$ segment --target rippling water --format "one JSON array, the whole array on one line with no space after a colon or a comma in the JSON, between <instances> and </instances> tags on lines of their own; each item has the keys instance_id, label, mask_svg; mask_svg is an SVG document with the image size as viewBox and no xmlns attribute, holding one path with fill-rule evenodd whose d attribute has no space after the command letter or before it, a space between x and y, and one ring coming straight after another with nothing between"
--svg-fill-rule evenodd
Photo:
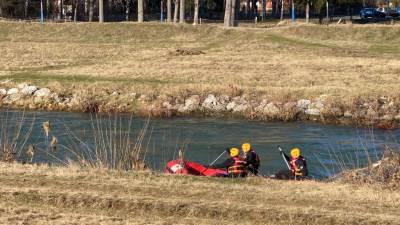
<instances>
[{"instance_id":1,"label":"rippling water","mask_svg":"<svg viewBox=\"0 0 400 225\"><path fill-rule=\"evenodd\" d=\"M166 162L177 157L177 150L180 146L184 146L186 150L185 157L190 160L205 164L209 164L221 154L225 148L235 146L239 147L244 142L250 142L255 150L260 154L262 162L261 171L262 175L268 175L286 167L277 149L278 144L288 153L290 149L295 146L301 148L303 155L307 158L311 176L318 178L328 177L337 174L341 169L359 167L365 165L370 161L376 161L381 155L386 145L395 149L400 149L396 140L400 140L400 129L388 131L382 130L318 124L306 122L267 122L235 120L177 118L164 120L156 119L151 119L144 139L142 143L144 160L153 169L162 170ZM104 127L103 133L114 133L125 134L129 131L133 143L146 120L142 118L134 118L130 124L131 115L121 114L118 118L106 116L97 117L89 114L79 113L53 112L25 112L12 111L3 112L1 118L2 122L1 133L9 135L8 140L12 139L14 133L18 127L16 121L20 121L23 117L22 130L19 140L23 160L27 144L34 144L37 149L33 161L39 163L61 163L75 156L70 150L94 149L96 126ZM57 137L58 142L56 151L48 155L46 147L52 136ZM50 121L51 125L50 137L46 139L41 126L44 121ZM30 134L23 147L25 134ZM223 155L219 161L224 160L228 155ZM119 129L107 130L107 126ZM80 141L73 137L79 137Z\"/></svg>"}]
</instances>

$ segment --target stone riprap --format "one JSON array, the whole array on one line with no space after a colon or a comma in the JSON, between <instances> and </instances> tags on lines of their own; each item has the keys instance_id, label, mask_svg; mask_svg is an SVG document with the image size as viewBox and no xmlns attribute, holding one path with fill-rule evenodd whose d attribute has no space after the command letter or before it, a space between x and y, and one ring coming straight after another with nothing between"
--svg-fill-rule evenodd
<instances>
[{"instance_id":1,"label":"stone riprap","mask_svg":"<svg viewBox=\"0 0 400 225\"><path fill-rule=\"evenodd\" d=\"M252 95L242 94L238 96L230 96L226 94L208 93L195 93L184 96L158 95L141 94L136 92L132 93L122 93L116 90L108 91L91 92L87 90L74 90L69 93L61 93L29 84L19 84L15 87L0 88L1 104L3 108L38 110L54 110L88 112L131 112L141 115L151 115L157 117L188 116L223 117L230 117L270 121L274 120L287 121L308 120L326 123L372 125L384 128L392 128L399 127L400 121L400 98L379 97L378 99L365 99L359 98L353 99L350 104L345 104L339 100L332 99L324 95L319 96L314 99L307 99L289 100L284 102Z\"/></svg>"}]
</instances>

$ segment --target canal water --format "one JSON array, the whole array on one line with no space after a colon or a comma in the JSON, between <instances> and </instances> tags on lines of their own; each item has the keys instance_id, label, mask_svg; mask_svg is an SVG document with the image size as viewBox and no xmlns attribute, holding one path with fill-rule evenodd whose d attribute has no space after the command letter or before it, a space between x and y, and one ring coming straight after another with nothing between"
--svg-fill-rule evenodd
<instances>
[{"instance_id":1,"label":"canal water","mask_svg":"<svg viewBox=\"0 0 400 225\"><path fill-rule=\"evenodd\" d=\"M327 178L335 175L344 169L359 168L377 160L382 156L383 150L387 147L398 150L400 146L397 142L400 138L400 129L389 131L369 128L329 125L307 122L268 122L236 120L184 118L164 119L149 119L137 118L127 114L120 114L116 116L103 116L80 113L56 112L28 112L8 111L1 113L1 142L17 143L15 148L18 152L19 160L24 161L28 160L25 153L29 144L35 145L35 154L32 161L36 163L48 163L63 164L70 160L74 160L77 152L86 152L89 156L97 147L100 135L104 136L103 146L116 147L116 143L123 143L125 139L129 139L131 143L135 143L143 127L148 124L145 134L141 142L142 151L141 156L148 166L156 170L162 171L167 161L177 158L179 148L185 148L185 159L208 165L217 158L228 147L240 147L242 143L249 142L261 157L261 174L270 175L287 166L276 148L280 146L288 155L292 147L299 147L307 160L311 176L315 178ZM51 130L47 138L42 128L44 121L49 121ZM52 150L49 146L53 136L57 139L56 148ZM221 162L229 156L223 154L217 162ZM108 137L116 135L120 141L112 140Z\"/></svg>"}]
</instances>

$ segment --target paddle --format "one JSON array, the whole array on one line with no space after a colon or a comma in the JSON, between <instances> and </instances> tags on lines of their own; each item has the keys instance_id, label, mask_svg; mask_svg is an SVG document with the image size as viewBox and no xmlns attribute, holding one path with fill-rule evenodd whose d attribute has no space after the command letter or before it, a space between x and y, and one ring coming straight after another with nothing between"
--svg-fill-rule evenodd
<instances>
[{"instance_id":1,"label":"paddle","mask_svg":"<svg viewBox=\"0 0 400 225\"><path fill-rule=\"evenodd\" d=\"M226 151L224 151L212 162L211 162L210 166L214 164Z\"/></svg>"},{"instance_id":2,"label":"paddle","mask_svg":"<svg viewBox=\"0 0 400 225\"><path fill-rule=\"evenodd\" d=\"M209 166L213 165L226 151L226 150L222 152L214 161L209 164ZM206 169L205 169L200 173L204 175L204 172L209 169L208 168L207 166Z\"/></svg>"},{"instance_id":3,"label":"paddle","mask_svg":"<svg viewBox=\"0 0 400 225\"><path fill-rule=\"evenodd\" d=\"M285 161L285 163L290 171L290 169L291 169L289 165L289 164L284 156L283 152L280 146L278 146L278 148L282 156L284 161Z\"/></svg>"}]
</instances>

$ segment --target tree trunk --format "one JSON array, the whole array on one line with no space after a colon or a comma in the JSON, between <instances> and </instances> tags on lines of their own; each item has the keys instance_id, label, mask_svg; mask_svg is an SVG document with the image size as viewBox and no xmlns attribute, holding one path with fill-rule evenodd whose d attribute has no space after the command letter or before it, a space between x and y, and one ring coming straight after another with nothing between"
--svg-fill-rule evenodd
<instances>
[{"instance_id":1,"label":"tree trunk","mask_svg":"<svg viewBox=\"0 0 400 225\"><path fill-rule=\"evenodd\" d=\"M231 15L230 20L231 18L230 25L231 26L235 26L236 24L236 5L237 1L235 0L230 0L232 1L231 6Z\"/></svg>"},{"instance_id":2,"label":"tree trunk","mask_svg":"<svg viewBox=\"0 0 400 225\"><path fill-rule=\"evenodd\" d=\"M180 0L180 21L178 22L183 23L185 22L185 0Z\"/></svg>"},{"instance_id":3,"label":"tree trunk","mask_svg":"<svg viewBox=\"0 0 400 225\"><path fill-rule=\"evenodd\" d=\"M265 20L266 18L266 0L262 0L262 20Z\"/></svg>"},{"instance_id":4,"label":"tree trunk","mask_svg":"<svg viewBox=\"0 0 400 225\"><path fill-rule=\"evenodd\" d=\"M309 0L307 0L306 5L306 23L309 23L309 18L310 8L310 4Z\"/></svg>"},{"instance_id":5,"label":"tree trunk","mask_svg":"<svg viewBox=\"0 0 400 225\"><path fill-rule=\"evenodd\" d=\"M171 22L172 18L171 11L172 5L171 0L167 0L167 22Z\"/></svg>"},{"instance_id":6,"label":"tree trunk","mask_svg":"<svg viewBox=\"0 0 400 225\"><path fill-rule=\"evenodd\" d=\"M99 0L99 22L102 23L104 22L104 0Z\"/></svg>"},{"instance_id":7,"label":"tree trunk","mask_svg":"<svg viewBox=\"0 0 400 225\"><path fill-rule=\"evenodd\" d=\"M58 0L58 20L61 20L62 16L63 8L63 4L62 0Z\"/></svg>"},{"instance_id":8,"label":"tree trunk","mask_svg":"<svg viewBox=\"0 0 400 225\"><path fill-rule=\"evenodd\" d=\"M177 23L178 21L179 4L179 0L175 0L174 3L174 23Z\"/></svg>"},{"instance_id":9,"label":"tree trunk","mask_svg":"<svg viewBox=\"0 0 400 225\"><path fill-rule=\"evenodd\" d=\"M224 23L224 27L229 27L231 26L231 22L232 0L226 0L225 8Z\"/></svg>"},{"instance_id":10,"label":"tree trunk","mask_svg":"<svg viewBox=\"0 0 400 225\"><path fill-rule=\"evenodd\" d=\"M291 6L292 4L291 9L291 16L293 23L295 20L295 5L294 0L292 0L292 2Z\"/></svg>"},{"instance_id":11,"label":"tree trunk","mask_svg":"<svg viewBox=\"0 0 400 225\"><path fill-rule=\"evenodd\" d=\"M138 0L138 22L141 23L144 21L144 9L143 0Z\"/></svg>"},{"instance_id":12,"label":"tree trunk","mask_svg":"<svg viewBox=\"0 0 400 225\"><path fill-rule=\"evenodd\" d=\"M125 20L128 21L129 21L130 11L130 4L131 0L126 0L126 5Z\"/></svg>"},{"instance_id":13,"label":"tree trunk","mask_svg":"<svg viewBox=\"0 0 400 225\"><path fill-rule=\"evenodd\" d=\"M328 0L326 0L326 15L327 23L329 23L329 4Z\"/></svg>"},{"instance_id":14,"label":"tree trunk","mask_svg":"<svg viewBox=\"0 0 400 225\"><path fill-rule=\"evenodd\" d=\"M84 0L84 11L85 19L89 18L88 17L89 7L89 0Z\"/></svg>"},{"instance_id":15,"label":"tree trunk","mask_svg":"<svg viewBox=\"0 0 400 225\"><path fill-rule=\"evenodd\" d=\"M89 22L92 22L93 21L94 7L94 1L96 0L89 0Z\"/></svg>"},{"instance_id":16,"label":"tree trunk","mask_svg":"<svg viewBox=\"0 0 400 225\"><path fill-rule=\"evenodd\" d=\"M284 6L284 0L281 0L281 11L280 20L282 21L283 20Z\"/></svg>"},{"instance_id":17,"label":"tree trunk","mask_svg":"<svg viewBox=\"0 0 400 225\"><path fill-rule=\"evenodd\" d=\"M24 14L24 18L27 19L28 15L29 1L30 0L25 0Z\"/></svg>"},{"instance_id":18,"label":"tree trunk","mask_svg":"<svg viewBox=\"0 0 400 225\"><path fill-rule=\"evenodd\" d=\"M194 0L194 18L193 25L197 25L199 20L199 0Z\"/></svg>"},{"instance_id":19,"label":"tree trunk","mask_svg":"<svg viewBox=\"0 0 400 225\"><path fill-rule=\"evenodd\" d=\"M249 19L250 3L250 0L246 0L246 4L245 11L246 19Z\"/></svg>"},{"instance_id":20,"label":"tree trunk","mask_svg":"<svg viewBox=\"0 0 400 225\"><path fill-rule=\"evenodd\" d=\"M160 22L164 22L164 18L165 20L164 15L164 0L161 0L160 3Z\"/></svg>"},{"instance_id":21,"label":"tree trunk","mask_svg":"<svg viewBox=\"0 0 400 225\"><path fill-rule=\"evenodd\" d=\"M50 0L46 0L46 18L49 19L50 13Z\"/></svg>"},{"instance_id":22,"label":"tree trunk","mask_svg":"<svg viewBox=\"0 0 400 225\"><path fill-rule=\"evenodd\" d=\"M74 16L74 22L77 22L77 18L78 8L79 3L78 0L75 1Z\"/></svg>"}]
</instances>

